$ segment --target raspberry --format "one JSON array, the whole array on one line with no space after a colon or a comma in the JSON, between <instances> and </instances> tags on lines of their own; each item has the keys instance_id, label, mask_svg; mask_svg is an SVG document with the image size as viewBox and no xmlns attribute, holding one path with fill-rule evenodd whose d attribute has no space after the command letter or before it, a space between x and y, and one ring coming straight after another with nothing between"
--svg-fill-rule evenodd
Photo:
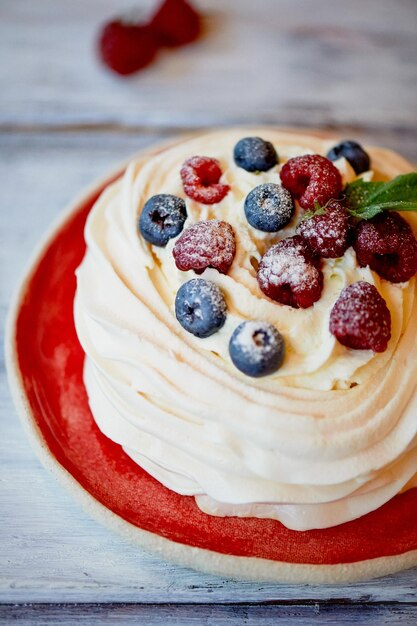
<instances>
[{"instance_id":1,"label":"raspberry","mask_svg":"<svg viewBox=\"0 0 417 626\"><path fill-rule=\"evenodd\" d=\"M368 265L383 278L395 283L407 281L417 272L417 242L408 223L397 213L392 211L379 214L370 220L363 220L358 224L355 236L354 247L358 261L361 266Z\"/></svg>"},{"instance_id":2,"label":"raspberry","mask_svg":"<svg viewBox=\"0 0 417 626\"><path fill-rule=\"evenodd\" d=\"M308 219L303 220L299 225L296 232L305 239L313 251L325 258L336 258L341 257L349 246L349 236L351 231L351 227L348 213L341 204L334 200L329 202L323 215L316 215Z\"/></svg>"},{"instance_id":3,"label":"raspberry","mask_svg":"<svg viewBox=\"0 0 417 626\"><path fill-rule=\"evenodd\" d=\"M191 198L196 201L205 204L214 204L219 202L225 197L229 190L229 186L218 182L222 174L219 163L216 159L202 156L194 156L184 162L180 172L185 193Z\"/></svg>"},{"instance_id":4,"label":"raspberry","mask_svg":"<svg viewBox=\"0 0 417 626\"><path fill-rule=\"evenodd\" d=\"M183 271L187 271L193 269L197 274L201 274L206 268L210 267L216 269L223 274L227 273L233 261L236 252L235 237L234 232L230 224L226 222L218 220L199 221L185 230L176 242L173 250L173 254L177 268Z\"/></svg>"},{"instance_id":5,"label":"raspberry","mask_svg":"<svg viewBox=\"0 0 417 626\"><path fill-rule=\"evenodd\" d=\"M150 26L162 45L169 47L174 47L184 45L192 42L198 38L201 30L201 22L199 14L189 3L184 0L165 0L154 15L150 23Z\"/></svg>"},{"instance_id":6,"label":"raspberry","mask_svg":"<svg viewBox=\"0 0 417 626\"><path fill-rule=\"evenodd\" d=\"M259 265L257 278L261 290L270 298L281 303L297 308L308 308L320 298L323 285L323 275L320 268L319 260L310 249L302 237L297 235L285 239L274 245L263 256Z\"/></svg>"},{"instance_id":7,"label":"raspberry","mask_svg":"<svg viewBox=\"0 0 417 626\"><path fill-rule=\"evenodd\" d=\"M330 314L329 330L341 344L349 348L363 350L370 349L376 352L382 352L386 350L391 334L391 317L385 301L374 286L364 281L359 281L343 289Z\"/></svg>"},{"instance_id":8,"label":"raspberry","mask_svg":"<svg viewBox=\"0 0 417 626\"><path fill-rule=\"evenodd\" d=\"M320 155L305 155L290 159L285 163L281 170L280 174L282 185L292 193L295 198L299 200L300 206L305 209L313 209L316 201L322 206L326 204L331 198L337 198L342 190L342 181L340 173L330 160Z\"/></svg>"},{"instance_id":9,"label":"raspberry","mask_svg":"<svg viewBox=\"0 0 417 626\"><path fill-rule=\"evenodd\" d=\"M113 20L104 26L99 36L98 47L99 53L104 64L117 73L121 75L127 75L135 72L145 67L153 60L158 48L158 43L152 31L148 27L137 24L128 23L121 20Z\"/></svg>"}]
</instances>

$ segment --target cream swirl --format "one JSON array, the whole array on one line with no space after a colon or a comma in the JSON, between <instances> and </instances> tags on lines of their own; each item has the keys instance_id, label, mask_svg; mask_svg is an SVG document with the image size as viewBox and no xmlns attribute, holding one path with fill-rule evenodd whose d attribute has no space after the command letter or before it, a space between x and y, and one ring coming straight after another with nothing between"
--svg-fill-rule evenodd
<instances>
[{"instance_id":1,"label":"cream swirl","mask_svg":"<svg viewBox=\"0 0 417 626\"><path fill-rule=\"evenodd\" d=\"M359 268L352 248L341 258L324 261L324 287L321 299L309 309L295 309L272 302L261 293L256 278L256 266L267 247L293 233L300 218L298 210L289 225L277 234L260 233L247 223L243 209L244 198L253 187L264 182L279 182L279 167L256 176L235 166L232 147L243 136L259 134L273 143L282 162L296 154L325 153L332 143L321 138L266 129L237 129L208 134L175 145L158 154L132 161L121 179L107 188L91 212L86 227L87 254L77 273L75 316L77 332L86 354L85 382L93 415L101 430L158 480L178 493L195 495L199 506L211 514L272 517L297 530L336 525L374 509L414 482L417 469L417 402L413 397L417 366L417 305L414 279L398 286L381 279L368 268ZM215 282L225 294L228 310L226 325L210 338L199 339L183 330L174 316L174 299L179 286L191 277L189 272L178 271L172 257L173 239L164 249L149 245L137 232L138 215L146 200L156 193L170 193L184 197L179 171L184 160L196 154L218 158L230 191L221 204L206 206L186 198L188 217L185 226L200 220L218 218L231 223L236 235L238 252L227 276L208 268L202 276ZM342 288L360 279L374 284L387 302L392 318L392 336L386 353L346 350L328 331L329 313ZM250 380L233 367L228 352L228 340L235 327L245 319L261 319L275 324L286 340L286 358L279 372L263 379ZM409 165L391 151L369 148L374 171L364 175L377 181L410 171ZM337 164L346 183L356 176L343 158ZM406 216L415 231L415 217Z\"/></svg>"}]
</instances>

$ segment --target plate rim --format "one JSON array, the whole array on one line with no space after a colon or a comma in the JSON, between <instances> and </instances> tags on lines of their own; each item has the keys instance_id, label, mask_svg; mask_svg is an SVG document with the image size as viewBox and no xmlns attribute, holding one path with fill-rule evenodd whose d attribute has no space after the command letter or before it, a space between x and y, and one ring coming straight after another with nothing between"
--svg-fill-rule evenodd
<instances>
[{"instance_id":1,"label":"plate rim","mask_svg":"<svg viewBox=\"0 0 417 626\"><path fill-rule=\"evenodd\" d=\"M180 543L143 529L125 520L96 499L68 470L64 468L49 448L34 417L25 392L16 351L16 329L18 317L27 286L36 271L49 244L53 242L60 230L80 208L121 175L132 158L146 158L199 133L193 132L146 147L94 182L82 191L62 210L35 247L17 283L17 287L10 303L6 319L5 336L5 362L8 382L15 409L32 448L44 467L51 473L81 507L95 520L125 539L131 544L142 548L160 558L205 573L245 581L296 584L344 584L388 575L417 565L417 549L400 554L338 564L318 564L292 563L256 557L229 555ZM328 138L335 137L335 133L324 133ZM278 129L284 132L293 132L293 129ZM311 129L305 133L315 134ZM294 129L298 134L303 132Z\"/></svg>"}]
</instances>

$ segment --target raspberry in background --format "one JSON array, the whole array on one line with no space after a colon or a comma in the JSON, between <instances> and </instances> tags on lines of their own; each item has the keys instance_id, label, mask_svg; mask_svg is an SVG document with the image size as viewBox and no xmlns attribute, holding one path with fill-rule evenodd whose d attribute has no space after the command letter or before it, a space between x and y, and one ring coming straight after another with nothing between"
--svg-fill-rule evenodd
<instances>
[{"instance_id":1,"label":"raspberry in background","mask_svg":"<svg viewBox=\"0 0 417 626\"><path fill-rule=\"evenodd\" d=\"M378 273L381 277L394 283L409 281L415 274L417 270L417 242L409 225L398 212L386 211L369 220L363 220L358 223L355 234L354 247L358 262L362 267L368 265L374 271Z\"/></svg>"},{"instance_id":2,"label":"raspberry in background","mask_svg":"<svg viewBox=\"0 0 417 626\"><path fill-rule=\"evenodd\" d=\"M121 75L128 75L140 70L150 64L154 58L159 46L158 40L152 30L148 27L143 25L130 23L121 19L115 19L104 26L100 33L98 41L98 51L103 63L115 72Z\"/></svg>"},{"instance_id":3,"label":"raspberry in background","mask_svg":"<svg viewBox=\"0 0 417 626\"><path fill-rule=\"evenodd\" d=\"M320 155L315 154L313 155L305 155L289 159L283 166L280 172L280 177L283 185L299 202L300 206L304 209L314 210L316 202L322 207L331 199L337 199L342 189L342 181L340 173L330 160Z\"/></svg>"},{"instance_id":4,"label":"raspberry in background","mask_svg":"<svg viewBox=\"0 0 417 626\"><path fill-rule=\"evenodd\" d=\"M391 315L384 300L374 285L364 281L358 281L343 289L330 314L329 330L341 344L349 348L362 350L370 349L376 352L382 352L386 350L391 334Z\"/></svg>"},{"instance_id":5,"label":"raspberry in background","mask_svg":"<svg viewBox=\"0 0 417 626\"><path fill-rule=\"evenodd\" d=\"M200 16L190 3L185 0L165 0L157 10L150 22L150 26L161 44L168 47L176 47L188 44L196 40L200 34L201 30L201 20Z\"/></svg>"},{"instance_id":6,"label":"raspberry in background","mask_svg":"<svg viewBox=\"0 0 417 626\"><path fill-rule=\"evenodd\" d=\"M177 47L188 44L197 39L201 31L201 18L195 9L185 0L166 0L159 5L150 22L133 21L132 17L121 18L115 18L103 26L99 34L97 46L99 55L103 63L109 68L120 75L129 75L142 69L151 63L160 47Z\"/></svg>"}]
</instances>

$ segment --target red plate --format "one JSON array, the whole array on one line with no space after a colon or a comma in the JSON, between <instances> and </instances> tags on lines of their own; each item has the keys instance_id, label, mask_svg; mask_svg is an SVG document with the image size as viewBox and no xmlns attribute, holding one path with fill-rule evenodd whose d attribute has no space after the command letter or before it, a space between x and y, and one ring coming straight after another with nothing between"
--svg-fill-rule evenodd
<instances>
[{"instance_id":1,"label":"red plate","mask_svg":"<svg viewBox=\"0 0 417 626\"><path fill-rule=\"evenodd\" d=\"M220 518L206 515L199 510L193 498L179 495L164 487L129 459L120 446L107 439L97 428L90 412L82 377L84 354L77 338L73 320L73 302L76 285L74 273L85 252L83 230L86 218L101 190L102 186L82 200L52 234L34 263L22 287L10 324L8 364L11 383L19 409L42 458L84 502L92 513L140 544L163 553L167 557L203 570L229 574L241 578L305 581L323 581L350 580L379 575L417 564L417 488L399 495L376 511L354 521L329 529L300 532L289 530L278 521L258 519Z\"/></svg>"}]
</instances>

